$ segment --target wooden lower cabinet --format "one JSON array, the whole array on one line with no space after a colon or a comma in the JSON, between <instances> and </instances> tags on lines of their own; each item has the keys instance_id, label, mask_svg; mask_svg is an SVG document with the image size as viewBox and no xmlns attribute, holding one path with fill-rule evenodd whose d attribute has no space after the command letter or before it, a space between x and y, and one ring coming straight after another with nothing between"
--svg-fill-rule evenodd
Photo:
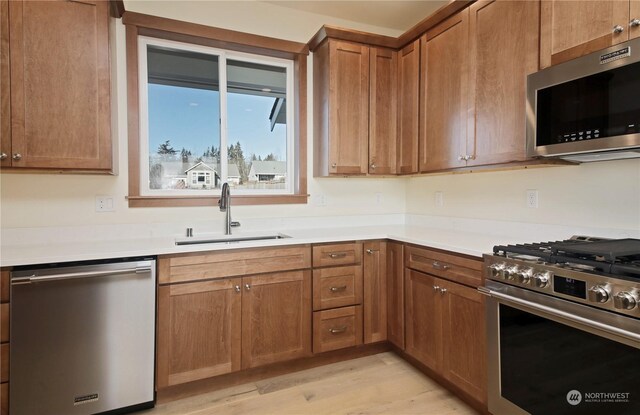
<instances>
[{"instance_id":1,"label":"wooden lower cabinet","mask_svg":"<svg viewBox=\"0 0 640 415\"><path fill-rule=\"evenodd\" d=\"M405 345L405 327L404 323L405 319L404 298L404 247L403 243L387 242L387 249L386 271L387 277L387 340L404 351Z\"/></svg>"},{"instance_id":2,"label":"wooden lower cabinet","mask_svg":"<svg viewBox=\"0 0 640 415\"><path fill-rule=\"evenodd\" d=\"M159 286L158 305L157 385L160 388L207 378L262 365L311 355L311 276L309 270L284 272L244 277Z\"/></svg>"},{"instance_id":3,"label":"wooden lower cabinet","mask_svg":"<svg viewBox=\"0 0 640 415\"><path fill-rule=\"evenodd\" d=\"M242 282L240 278L160 286L158 293L157 387L160 388L202 379L239 370L241 366L241 307L242 295L240 288Z\"/></svg>"},{"instance_id":4,"label":"wooden lower cabinet","mask_svg":"<svg viewBox=\"0 0 640 415\"><path fill-rule=\"evenodd\" d=\"M242 281L244 289L242 301L242 369L308 356L311 354L311 275L310 270L261 275L252 277L244 277Z\"/></svg>"},{"instance_id":5,"label":"wooden lower cabinet","mask_svg":"<svg viewBox=\"0 0 640 415\"><path fill-rule=\"evenodd\" d=\"M364 344L387 340L387 290L386 285L387 281L386 274L386 249L387 243L383 241L364 242L363 273L363 285L364 297L362 302L363 306Z\"/></svg>"},{"instance_id":6,"label":"wooden lower cabinet","mask_svg":"<svg viewBox=\"0 0 640 415\"><path fill-rule=\"evenodd\" d=\"M486 352L484 305L484 297L475 289L407 268L405 279L406 297L406 352L481 403L486 404Z\"/></svg>"},{"instance_id":7,"label":"wooden lower cabinet","mask_svg":"<svg viewBox=\"0 0 640 415\"><path fill-rule=\"evenodd\" d=\"M313 349L314 353L320 353L354 346L361 345L363 341L362 322L362 305L351 306L314 312L313 317L313 324L314 328L313 339Z\"/></svg>"}]
</instances>

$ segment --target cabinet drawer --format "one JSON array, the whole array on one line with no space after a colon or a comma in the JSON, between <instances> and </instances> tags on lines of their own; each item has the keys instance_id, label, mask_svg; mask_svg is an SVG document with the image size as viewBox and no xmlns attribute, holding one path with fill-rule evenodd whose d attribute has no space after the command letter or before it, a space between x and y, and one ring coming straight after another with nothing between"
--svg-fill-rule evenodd
<instances>
[{"instance_id":1,"label":"cabinet drawer","mask_svg":"<svg viewBox=\"0 0 640 415\"><path fill-rule=\"evenodd\" d=\"M9 302L10 284L9 285L10 279L10 271L7 269L0 271L0 300L2 303Z\"/></svg>"},{"instance_id":2,"label":"cabinet drawer","mask_svg":"<svg viewBox=\"0 0 640 415\"><path fill-rule=\"evenodd\" d=\"M317 269L313 271L313 311L339 307L360 304L362 303L362 286L363 282L362 273L362 267L359 265L330 268Z\"/></svg>"},{"instance_id":3,"label":"cabinet drawer","mask_svg":"<svg viewBox=\"0 0 640 415\"><path fill-rule=\"evenodd\" d=\"M162 256L158 260L158 279L160 284L247 275L267 273L310 268L311 264L311 250L309 245L302 246L252 249L243 249L228 251L219 251L200 253Z\"/></svg>"},{"instance_id":4,"label":"cabinet drawer","mask_svg":"<svg viewBox=\"0 0 640 415\"><path fill-rule=\"evenodd\" d=\"M467 285L476 287L482 284L482 260L477 260L466 257L450 254L440 252L413 246L408 246L405 252L405 265L409 268L427 273Z\"/></svg>"},{"instance_id":5,"label":"cabinet drawer","mask_svg":"<svg viewBox=\"0 0 640 415\"><path fill-rule=\"evenodd\" d=\"M0 342L4 343L9 341L9 303L5 303L0 305L0 318L1 316L0 325Z\"/></svg>"},{"instance_id":6,"label":"cabinet drawer","mask_svg":"<svg viewBox=\"0 0 640 415\"><path fill-rule=\"evenodd\" d=\"M313 246L313 267L322 267L342 265L359 264L361 263L362 255L362 243L341 243L339 244L321 245Z\"/></svg>"},{"instance_id":7,"label":"cabinet drawer","mask_svg":"<svg viewBox=\"0 0 640 415\"><path fill-rule=\"evenodd\" d=\"M318 353L359 345L363 342L362 306L352 306L322 311L313 312L313 352Z\"/></svg>"}]
</instances>

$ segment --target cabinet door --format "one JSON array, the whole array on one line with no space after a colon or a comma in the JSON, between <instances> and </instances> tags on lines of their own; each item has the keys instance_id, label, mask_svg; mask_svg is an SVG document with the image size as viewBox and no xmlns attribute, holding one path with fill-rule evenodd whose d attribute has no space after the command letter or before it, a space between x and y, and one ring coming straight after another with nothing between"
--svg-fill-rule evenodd
<instances>
[{"instance_id":1,"label":"cabinet door","mask_svg":"<svg viewBox=\"0 0 640 415\"><path fill-rule=\"evenodd\" d=\"M398 75L399 79L398 94L398 99L399 115L397 153L397 174L409 174L418 172L418 138L419 98L420 40L418 39L399 51L398 66Z\"/></svg>"},{"instance_id":2,"label":"cabinet door","mask_svg":"<svg viewBox=\"0 0 640 415\"><path fill-rule=\"evenodd\" d=\"M371 47L370 54L369 129L369 161L368 170L369 174L391 175L396 173L397 93L397 52L387 49Z\"/></svg>"},{"instance_id":3,"label":"cabinet door","mask_svg":"<svg viewBox=\"0 0 640 415\"><path fill-rule=\"evenodd\" d=\"M329 174L366 174L368 170L369 86L369 47L364 45L341 41L329 40L329 112Z\"/></svg>"},{"instance_id":4,"label":"cabinet door","mask_svg":"<svg viewBox=\"0 0 640 415\"><path fill-rule=\"evenodd\" d=\"M405 351L410 355L418 360L426 366L437 371L441 365L441 351L440 347L441 341L441 301L439 287L436 283L436 278L427 274L422 273L406 268L405 273L405 298L406 304L405 309L406 347Z\"/></svg>"},{"instance_id":5,"label":"cabinet door","mask_svg":"<svg viewBox=\"0 0 640 415\"><path fill-rule=\"evenodd\" d=\"M543 68L573 59L627 40L629 36L629 1L624 0L594 1L587 0L581 1L553 0L541 1L540 48L540 67ZM618 25L624 30L618 33L613 28Z\"/></svg>"},{"instance_id":6,"label":"cabinet door","mask_svg":"<svg viewBox=\"0 0 640 415\"><path fill-rule=\"evenodd\" d=\"M455 283L438 280L437 284L447 290L442 297L442 326L443 374L449 380L484 404L487 400L486 383L486 342L484 304L484 296L474 289Z\"/></svg>"},{"instance_id":7,"label":"cabinet door","mask_svg":"<svg viewBox=\"0 0 640 415\"><path fill-rule=\"evenodd\" d=\"M311 275L309 270L278 273L242 278L244 290L242 305L242 369L311 355Z\"/></svg>"},{"instance_id":8,"label":"cabinet door","mask_svg":"<svg viewBox=\"0 0 640 415\"><path fill-rule=\"evenodd\" d=\"M387 336L388 340L403 351L405 347L405 335L404 324L405 320L404 297L404 255L403 251L404 247L402 243L387 242L387 260L386 264L387 286Z\"/></svg>"},{"instance_id":9,"label":"cabinet door","mask_svg":"<svg viewBox=\"0 0 640 415\"><path fill-rule=\"evenodd\" d=\"M468 20L469 10L465 9L427 32L421 39L421 79L420 134L420 171L425 172L465 166L464 155L466 151L468 92L467 80L468 74Z\"/></svg>"},{"instance_id":10,"label":"cabinet door","mask_svg":"<svg viewBox=\"0 0 640 415\"><path fill-rule=\"evenodd\" d=\"M470 35L469 81L470 107L474 110L469 112L467 148L465 154L473 156L466 165L482 165L526 160L525 115L526 76L538 69L538 27L539 3L532 1L478 1L470 7L469 31Z\"/></svg>"},{"instance_id":11,"label":"cabinet door","mask_svg":"<svg viewBox=\"0 0 640 415\"><path fill-rule=\"evenodd\" d=\"M640 0L630 0L630 11L629 26L630 24L629 33L629 38L632 39L640 37Z\"/></svg>"},{"instance_id":12,"label":"cabinet door","mask_svg":"<svg viewBox=\"0 0 640 415\"><path fill-rule=\"evenodd\" d=\"M363 276L364 284L363 313L364 313L364 344L387 340L387 303L386 250L387 242L364 242Z\"/></svg>"},{"instance_id":13,"label":"cabinet door","mask_svg":"<svg viewBox=\"0 0 640 415\"><path fill-rule=\"evenodd\" d=\"M157 379L158 388L189 382L239 370L241 361L240 349L241 345L241 293L240 289L241 279L232 279L160 286L158 290Z\"/></svg>"},{"instance_id":14,"label":"cabinet door","mask_svg":"<svg viewBox=\"0 0 640 415\"><path fill-rule=\"evenodd\" d=\"M9 3L6 1L0 1L0 167L11 166L11 125L10 102L10 82L9 59Z\"/></svg>"},{"instance_id":15,"label":"cabinet door","mask_svg":"<svg viewBox=\"0 0 640 415\"><path fill-rule=\"evenodd\" d=\"M12 167L90 169L110 170L112 166L112 145L110 129L110 81L108 28L109 20L109 2L101 1L9 1L12 135Z\"/></svg>"}]
</instances>

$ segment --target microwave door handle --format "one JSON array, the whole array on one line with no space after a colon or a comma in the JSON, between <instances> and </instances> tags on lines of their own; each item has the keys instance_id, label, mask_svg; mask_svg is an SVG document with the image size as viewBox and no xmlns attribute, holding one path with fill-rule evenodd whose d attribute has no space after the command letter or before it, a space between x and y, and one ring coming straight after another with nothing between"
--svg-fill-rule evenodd
<instances>
[{"instance_id":1,"label":"microwave door handle","mask_svg":"<svg viewBox=\"0 0 640 415\"><path fill-rule=\"evenodd\" d=\"M522 299L491 290L487 293L484 289L483 294L488 295L499 300L529 309L534 311L538 311L557 318L594 329L599 331L604 332L636 342L640 342L640 334L639 334L585 318L574 314Z\"/></svg>"}]
</instances>

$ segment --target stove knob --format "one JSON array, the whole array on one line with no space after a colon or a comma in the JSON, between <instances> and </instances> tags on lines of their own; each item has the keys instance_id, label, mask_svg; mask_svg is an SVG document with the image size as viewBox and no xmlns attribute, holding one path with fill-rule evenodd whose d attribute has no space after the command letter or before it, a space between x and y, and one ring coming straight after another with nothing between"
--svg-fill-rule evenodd
<instances>
[{"instance_id":1,"label":"stove knob","mask_svg":"<svg viewBox=\"0 0 640 415\"><path fill-rule=\"evenodd\" d=\"M609 292L605 287L600 285L596 285L589 289L588 297L590 301L594 302L603 303L607 302L609 298Z\"/></svg>"},{"instance_id":2,"label":"stove knob","mask_svg":"<svg viewBox=\"0 0 640 415\"><path fill-rule=\"evenodd\" d=\"M620 292L614 296L614 304L615 308L626 310L630 310L634 308L638 302L638 301L634 295L628 292Z\"/></svg>"},{"instance_id":3,"label":"stove knob","mask_svg":"<svg viewBox=\"0 0 640 415\"><path fill-rule=\"evenodd\" d=\"M510 280L514 280L517 273L518 273L519 269L517 265L516 265L509 267L504 270L504 278Z\"/></svg>"},{"instance_id":4,"label":"stove knob","mask_svg":"<svg viewBox=\"0 0 640 415\"><path fill-rule=\"evenodd\" d=\"M507 265L503 262L499 263L495 263L489 266L491 276L495 278L503 278L503 271Z\"/></svg>"},{"instance_id":5,"label":"stove knob","mask_svg":"<svg viewBox=\"0 0 640 415\"><path fill-rule=\"evenodd\" d=\"M548 286L552 276L552 274L549 270L545 272L540 272L533 275L533 285L538 288L545 288Z\"/></svg>"},{"instance_id":6,"label":"stove knob","mask_svg":"<svg viewBox=\"0 0 640 415\"><path fill-rule=\"evenodd\" d=\"M529 284L532 276L533 274L533 269L531 268L526 268L528 269L523 269L519 271L516 275L516 280L518 283L525 284Z\"/></svg>"}]
</instances>

